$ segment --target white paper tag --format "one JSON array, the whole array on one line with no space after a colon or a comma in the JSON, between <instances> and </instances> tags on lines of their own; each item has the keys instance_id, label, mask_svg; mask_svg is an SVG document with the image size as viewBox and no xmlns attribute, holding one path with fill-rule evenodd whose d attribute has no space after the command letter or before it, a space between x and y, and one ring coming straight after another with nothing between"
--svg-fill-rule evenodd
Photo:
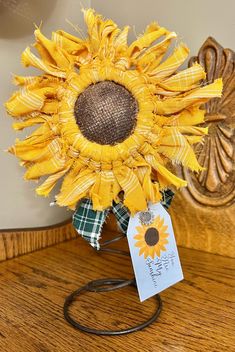
<instances>
[{"instance_id":1,"label":"white paper tag","mask_svg":"<svg viewBox=\"0 0 235 352\"><path fill-rule=\"evenodd\" d=\"M149 203L148 212L138 212L132 217L130 219L127 231L127 236L138 290L140 299L141 302L150 297L162 291L183 279L183 274L179 258L172 225L171 219L168 213L160 203L153 204Z\"/></svg>"}]
</instances>

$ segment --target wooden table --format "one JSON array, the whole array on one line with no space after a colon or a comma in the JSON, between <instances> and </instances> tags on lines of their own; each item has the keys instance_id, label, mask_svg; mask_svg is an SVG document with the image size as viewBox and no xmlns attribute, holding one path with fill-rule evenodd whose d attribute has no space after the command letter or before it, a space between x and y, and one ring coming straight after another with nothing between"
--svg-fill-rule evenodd
<instances>
[{"instance_id":1,"label":"wooden table","mask_svg":"<svg viewBox=\"0 0 235 352\"><path fill-rule=\"evenodd\" d=\"M124 351L158 352L171 351L222 351L226 352L235 351L235 317L234 304L235 260L230 258L208 254L198 251L180 248L180 254L185 277L185 280L168 289L161 294L164 303L163 310L157 322L142 331L127 335L112 337L103 337L86 334L79 331L70 326L64 319L62 310L64 299L71 291L93 279L109 277L117 277L132 278L132 270L129 258L105 253L98 254L83 240L79 238L27 255L0 264L0 352L7 352L55 352ZM154 311L155 300L151 299L139 304L137 294L131 287L113 292L96 294L92 293L84 294L74 306L73 313L82 323L99 328L123 328L134 323L140 322Z\"/></svg>"}]
</instances>

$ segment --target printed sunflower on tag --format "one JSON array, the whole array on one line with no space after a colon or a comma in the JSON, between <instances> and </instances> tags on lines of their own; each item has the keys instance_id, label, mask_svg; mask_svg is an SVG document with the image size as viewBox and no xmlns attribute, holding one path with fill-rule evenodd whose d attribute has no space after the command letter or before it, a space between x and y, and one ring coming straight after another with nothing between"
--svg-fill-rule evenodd
<instances>
[{"instance_id":1,"label":"printed sunflower on tag","mask_svg":"<svg viewBox=\"0 0 235 352\"><path fill-rule=\"evenodd\" d=\"M119 205L115 215L121 219L120 212L128 216L137 212L147 210L147 203L161 201L168 187L173 186L177 188L186 186L186 182L171 172L168 167L169 163L179 163L196 172L202 169L195 156L192 145L201 141L208 130L199 126L204 120L204 110L199 107L211 98L221 97L222 83L221 79L202 87L199 82L206 77L203 68L197 63L182 71L177 71L188 57L189 49L182 43L178 44L171 55L164 59L166 51L177 35L154 22L148 26L142 35L129 45L127 40L129 27L120 28L111 20L105 20L91 9L83 10L88 33L84 40L61 30L52 33L51 40L45 37L38 27L35 31L36 40L34 47L40 56L35 55L28 46L22 55L22 65L37 67L42 73L38 76L23 77L15 76L13 82L21 87L6 103L6 109L16 120L12 127L17 131L28 127L37 126L34 132L23 140L17 140L9 151L20 159L21 165L26 166L25 180L38 180L45 175L50 176L36 189L37 195L48 196L60 178L63 180L60 192L56 196L56 204L76 210L74 217L74 225L82 235L81 222L87 220L88 229L95 239L93 246L99 250L98 242L102 227L109 210ZM94 210L95 216L91 219L86 213ZM81 208L85 215L80 217Z\"/></svg>"},{"instance_id":2,"label":"printed sunflower on tag","mask_svg":"<svg viewBox=\"0 0 235 352\"><path fill-rule=\"evenodd\" d=\"M135 246L139 248L139 256L144 255L145 260L149 256L154 259L155 256L161 257L160 256L161 251L166 251L165 245L168 243L168 239L169 235L167 231L168 226L164 224L164 219L157 216L153 221L150 227L145 225L135 227L138 233L133 237L136 241Z\"/></svg>"}]
</instances>

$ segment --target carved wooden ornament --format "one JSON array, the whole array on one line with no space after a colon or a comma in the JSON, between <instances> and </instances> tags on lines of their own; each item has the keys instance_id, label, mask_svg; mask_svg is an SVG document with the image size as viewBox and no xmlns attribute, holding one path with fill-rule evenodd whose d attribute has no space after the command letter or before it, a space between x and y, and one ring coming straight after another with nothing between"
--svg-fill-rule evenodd
<instances>
[{"instance_id":1,"label":"carved wooden ornament","mask_svg":"<svg viewBox=\"0 0 235 352\"><path fill-rule=\"evenodd\" d=\"M199 62L204 68L207 74L206 82L214 81L217 77L222 77L224 86L222 98L215 98L205 104L206 114L206 121L205 125L209 127L209 133L206 137L204 143L196 145L195 150L199 158L200 164L206 168L197 175L183 168L179 172L188 182L188 187L187 189L193 200L202 205L216 207L228 206L235 200L235 176L234 167L235 117L235 52L230 49L225 49L210 36L202 46L197 56L190 58L189 67L195 62Z\"/></svg>"},{"instance_id":2,"label":"carved wooden ornament","mask_svg":"<svg viewBox=\"0 0 235 352\"><path fill-rule=\"evenodd\" d=\"M198 156L200 164L205 167L204 171L198 174L188 171L181 167L177 167L179 175L187 180L188 186L178 191L170 209L171 214L178 245L182 246L233 257L235 256L235 227L234 223L235 207L235 172L234 168L235 124L235 53L230 49L225 49L212 38L210 36L202 46L199 51L198 56L190 58L189 65L190 66L197 61L203 66L207 74L206 82L222 76L224 87L221 99L213 99L204 106L206 110L206 120L204 126L208 126L208 134L204 140L203 144L199 144L195 146L195 150Z\"/></svg>"}]
</instances>

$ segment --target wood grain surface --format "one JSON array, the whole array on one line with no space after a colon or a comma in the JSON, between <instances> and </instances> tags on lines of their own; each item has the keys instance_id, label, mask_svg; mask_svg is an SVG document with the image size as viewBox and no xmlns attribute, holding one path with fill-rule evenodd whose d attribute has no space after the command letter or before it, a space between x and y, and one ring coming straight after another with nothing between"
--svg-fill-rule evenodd
<instances>
[{"instance_id":1,"label":"wood grain surface","mask_svg":"<svg viewBox=\"0 0 235 352\"><path fill-rule=\"evenodd\" d=\"M61 223L50 226L36 228L16 229L0 230L0 262L9 259L17 257L20 255L30 253L37 250L59 243L67 240L77 238L77 233L71 223L71 218Z\"/></svg>"},{"instance_id":2,"label":"wood grain surface","mask_svg":"<svg viewBox=\"0 0 235 352\"><path fill-rule=\"evenodd\" d=\"M163 302L163 310L158 321L142 331L123 336L111 337L103 337L86 334L79 331L70 326L63 318L62 308L65 297L72 291L93 279L113 277L131 278L133 274L129 258L105 253L96 253L83 239L80 238L8 261L0 263L0 315L0 352L97 352L114 351L167 352L176 351L215 352L220 351L231 352L235 350L234 330L235 326L235 312L234 308L235 294L234 290L235 278L234 274L235 260L231 258L219 256L189 249L180 248L180 253L185 279L176 285L164 291L161 295ZM76 303L72 311L73 315L83 323L98 328L123 328L140 322L153 312L155 301L150 299L143 303L139 303L137 295L132 287L106 293L91 293L83 295Z\"/></svg>"}]
</instances>

